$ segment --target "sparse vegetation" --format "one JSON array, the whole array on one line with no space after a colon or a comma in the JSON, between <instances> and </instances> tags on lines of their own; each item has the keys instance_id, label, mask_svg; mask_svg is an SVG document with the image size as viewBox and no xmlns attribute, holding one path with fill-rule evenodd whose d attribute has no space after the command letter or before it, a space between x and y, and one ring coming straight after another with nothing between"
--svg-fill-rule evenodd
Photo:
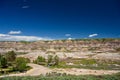
<instances>
[{"instance_id":1,"label":"sparse vegetation","mask_svg":"<svg viewBox=\"0 0 120 80\"><path fill-rule=\"evenodd\" d=\"M1 55L0 56L0 68L4 68L7 67L7 61L5 57Z\"/></svg>"},{"instance_id":2,"label":"sparse vegetation","mask_svg":"<svg viewBox=\"0 0 120 80\"><path fill-rule=\"evenodd\" d=\"M25 71L27 67L28 59L27 59L23 57L17 57L15 61L15 66L13 67L14 69L12 70L23 72L21 71Z\"/></svg>"},{"instance_id":3,"label":"sparse vegetation","mask_svg":"<svg viewBox=\"0 0 120 80\"><path fill-rule=\"evenodd\" d=\"M33 60L35 61L32 62L37 63L33 65L35 66L42 67L46 67L45 70L48 66L49 68L48 72L50 69L51 68L61 68L65 70L73 68L82 68L86 69L103 70L116 70L116 71L120 70L120 61L119 57L120 47L119 42L120 44L120 39L80 39L76 40L72 39L74 40L65 40L61 41L57 40L49 41L45 41L39 42L41 41L35 42L23 42L25 41L19 42L0 42L1 46L1 49L6 50L4 51L11 50L15 50L13 51L5 52L3 52L1 56L0 54L0 69L1 69L0 73L1 73L0 75L13 73L14 71L14 73L19 72L17 73L23 72L31 68L27 66L28 65L26 64ZM83 78L76 76L75 77L70 75L66 75L66 74L63 75L59 73L49 73L45 76L40 76L39 79L48 79L48 78L53 80L58 78L58 80L60 79L63 80L65 79L78 80L76 79L81 80L79 79L87 80L87 78ZM16 77L17 80L17 78L23 80L24 80L23 78L27 79L29 77L19 77L21 78ZM100 57L99 59L100 54L102 56L108 57L106 58L108 59ZM92 80L97 79L95 78L91 78L91 76L87 76ZM28 59L24 57L28 57L30 59ZM99 80L102 78L96 78ZM38 56L38 52L37 54L38 51L40 56ZM22 57L17 57L19 56L24 56ZM11 78L9 76L8 80ZM35 78L36 80L36 77L33 77L33 79ZM114 54L112 57L111 54ZM37 57L37 59L35 60L34 59ZM45 56L45 58L43 57L41 56ZM30 65L32 64L34 63L30 63ZM111 79L113 78L108 77ZM41 50L42 54L40 52ZM107 56L107 53L109 55ZM58 54L59 56L59 57L57 56ZM30 51L30 56L29 54ZM40 65L35 65L38 64ZM35 55L34 53L35 51ZM80 56L79 54L80 52ZM51 77L52 75L52 79ZM15 77L11 77L13 78ZM103 76L102 79L103 80ZM13 80L15 79L11 79ZM84 53L86 54L83 54ZM32 55L34 56L31 56ZM42 65L44 66L41 66ZM31 78L32 80L32 77ZM66 78L67 77L69 78Z\"/></svg>"},{"instance_id":4,"label":"sparse vegetation","mask_svg":"<svg viewBox=\"0 0 120 80\"><path fill-rule=\"evenodd\" d=\"M53 57L52 55L48 55L47 65L50 66L58 66L59 64L59 57L57 55Z\"/></svg>"},{"instance_id":5,"label":"sparse vegetation","mask_svg":"<svg viewBox=\"0 0 120 80\"><path fill-rule=\"evenodd\" d=\"M47 65L51 65L49 64L52 63L53 56L52 55L48 55Z\"/></svg>"},{"instance_id":6,"label":"sparse vegetation","mask_svg":"<svg viewBox=\"0 0 120 80\"><path fill-rule=\"evenodd\" d=\"M52 55L48 55L48 58L46 60L44 57L40 56L38 56L36 60L32 61L36 64L49 66L55 66L59 65L59 57L57 55L53 56Z\"/></svg>"},{"instance_id":7,"label":"sparse vegetation","mask_svg":"<svg viewBox=\"0 0 120 80\"><path fill-rule=\"evenodd\" d=\"M6 55L0 55L0 65L1 71L0 72L1 76L3 74L9 73L8 74L13 72L16 71L21 71L19 72L24 71L30 68L30 66L29 68L26 64L31 61L27 58L21 57L17 57L16 59L16 53L14 51L10 51L6 53L4 54Z\"/></svg>"},{"instance_id":8,"label":"sparse vegetation","mask_svg":"<svg viewBox=\"0 0 120 80\"><path fill-rule=\"evenodd\" d=\"M118 48L114 49L118 52L120 52L120 48Z\"/></svg>"},{"instance_id":9,"label":"sparse vegetation","mask_svg":"<svg viewBox=\"0 0 120 80\"><path fill-rule=\"evenodd\" d=\"M0 79L2 80L119 80L120 78L120 73L115 74L111 75L104 75L100 76L102 75L97 76L93 75L83 75L77 76L73 75L69 75L57 73L53 73L49 74L45 76L39 75L41 76L33 76L35 77L30 76L20 77L14 77L16 76L12 77L6 77Z\"/></svg>"},{"instance_id":10,"label":"sparse vegetation","mask_svg":"<svg viewBox=\"0 0 120 80\"><path fill-rule=\"evenodd\" d=\"M11 62L15 61L16 57L16 53L14 51L10 51L5 54L5 59L6 57L7 61Z\"/></svg>"},{"instance_id":11,"label":"sparse vegetation","mask_svg":"<svg viewBox=\"0 0 120 80\"><path fill-rule=\"evenodd\" d=\"M115 64L120 65L120 61L116 61L106 60L92 59L83 59L85 58L81 59L76 59L78 58L74 59L70 58L71 59L67 59L59 62L59 65L56 66L52 66L53 69L54 67L61 68L79 68L92 69L101 70L99 69L110 70L120 70L120 67L118 66L114 66L117 65ZM69 64L70 62L70 66Z\"/></svg>"},{"instance_id":12,"label":"sparse vegetation","mask_svg":"<svg viewBox=\"0 0 120 80\"><path fill-rule=\"evenodd\" d=\"M32 42L24 41L20 41L21 43L26 44L30 44Z\"/></svg>"},{"instance_id":13,"label":"sparse vegetation","mask_svg":"<svg viewBox=\"0 0 120 80\"><path fill-rule=\"evenodd\" d=\"M44 65L46 64L46 59L44 57L40 56L38 56L36 60L32 61L37 64Z\"/></svg>"},{"instance_id":14,"label":"sparse vegetation","mask_svg":"<svg viewBox=\"0 0 120 80\"><path fill-rule=\"evenodd\" d=\"M27 54L27 52L16 52L16 55L20 55Z\"/></svg>"},{"instance_id":15,"label":"sparse vegetation","mask_svg":"<svg viewBox=\"0 0 120 80\"><path fill-rule=\"evenodd\" d=\"M47 51L46 54L55 54L55 52L53 51Z\"/></svg>"},{"instance_id":16,"label":"sparse vegetation","mask_svg":"<svg viewBox=\"0 0 120 80\"><path fill-rule=\"evenodd\" d=\"M59 65L59 57L56 55L54 58L54 60L55 64L53 65Z\"/></svg>"}]
</instances>

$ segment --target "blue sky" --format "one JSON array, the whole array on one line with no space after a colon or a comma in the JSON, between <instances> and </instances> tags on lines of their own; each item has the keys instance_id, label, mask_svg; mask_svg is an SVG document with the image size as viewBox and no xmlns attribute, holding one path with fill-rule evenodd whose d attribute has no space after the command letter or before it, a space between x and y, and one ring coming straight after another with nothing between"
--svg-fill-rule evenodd
<instances>
[{"instance_id":1,"label":"blue sky","mask_svg":"<svg viewBox=\"0 0 120 80\"><path fill-rule=\"evenodd\" d=\"M32 40L49 39L57 39L76 38L120 38L120 1L118 0L0 0L0 36L0 40L20 40L15 38L17 38L17 37L25 39L27 38L22 38L25 37L32 39L29 37L36 37ZM19 34L13 33L15 34L8 34L12 31L13 32L20 32Z\"/></svg>"}]
</instances>

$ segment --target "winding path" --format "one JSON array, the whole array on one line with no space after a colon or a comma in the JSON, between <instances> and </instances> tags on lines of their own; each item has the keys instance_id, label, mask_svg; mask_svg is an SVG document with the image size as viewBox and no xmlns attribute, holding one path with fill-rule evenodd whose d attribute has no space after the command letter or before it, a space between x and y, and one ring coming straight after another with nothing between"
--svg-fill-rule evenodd
<instances>
[{"instance_id":1,"label":"winding path","mask_svg":"<svg viewBox=\"0 0 120 80\"><path fill-rule=\"evenodd\" d=\"M83 69L71 68L73 69L65 69L59 68L61 69L56 68L54 69L50 69L50 68L35 64L31 63L27 64L32 67L32 69L24 73L19 73L6 75L0 76L0 77L15 76L37 76L41 74L45 75L47 73L53 72L64 73L68 74L81 75L90 75L88 74L94 75L98 75L111 74L120 72L119 70L97 70Z\"/></svg>"}]
</instances>

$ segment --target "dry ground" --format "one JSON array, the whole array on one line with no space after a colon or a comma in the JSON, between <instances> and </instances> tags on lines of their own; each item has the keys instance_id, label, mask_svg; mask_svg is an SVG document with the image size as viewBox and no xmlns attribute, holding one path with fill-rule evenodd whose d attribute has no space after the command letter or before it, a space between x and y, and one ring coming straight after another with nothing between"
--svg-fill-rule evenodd
<instances>
[{"instance_id":1,"label":"dry ground","mask_svg":"<svg viewBox=\"0 0 120 80\"><path fill-rule=\"evenodd\" d=\"M31 63L27 64L32 67L32 69L27 71L27 72L22 73L12 74L1 76L0 77L11 76L36 76L41 74L45 75L47 73L54 72L63 73L75 75L90 75L88 74L94 75L98 75L111 74L115 73L120 72L120 70L98 70L82 69L73 68L69 69L64 69L60 68L58 69L59 68L50 69L50 68L35 64ZM120 54L118 53L100 53L98 54L90 52L79 52L71 53L57 52L56 55L57 55L61 58L73 57L74 58L87 58L90 56L87 55L94 55L92 56L91 57L92 58L102 58L106 59L104 58L108 59L106 58L115 59L120 59ZM33 60L35 59L39 56L43 56L43 57L47 58L48 54L44 53L46 52L35 51L24 55L19 55L18 57L20 56L30 58L28 59Z\"/></svg>"},{"instance_id":2,"label":"dry ground","mask_svg":"<svg viewBox=\"0 0 120 80\"><path fill-rule=\"evenodd\" d=\"M89 58L102 59L109 59L116 60L120 60L120 53L112 53L108 52L104 53L96 53L88 51L84 52L56 52L55 54L51 54L50 55L54 55L52 56L56 55L60 56L58 57L62 59L63 58L69 58L67 57L76 58ZM42 56L46 58L47 58L47 57L49 54L46 54L46 52L42 52L38 50L36 50L36 51L28 53L29 54L19 55L20 56L25 57L30 59L31 61L36 59L38 56ZM88 56L91 55L93 56Z\"/></svg>"},{"instance_id":3,"label":"dry ground","mask_svg":"<svg viewBox=\"0 0 120 80\"><path fill-rule=\"evenodd\" d=\"M120 71L116 70L118 71L114 70L97 70L83 69L71 68L73 69L61 69L63 68L59 69L55 68L57 69L50 69L50 68L35 64L31 63L27 64L32 67L32 69L27 71L28 72L20 73L12 74L0 76L0 77L15 76L37 76L43 74L41 75L46 75L44 74L52 72L63 73L75 75L98 75L111 74L120 72Z\"/></svg>"}]
</instances>

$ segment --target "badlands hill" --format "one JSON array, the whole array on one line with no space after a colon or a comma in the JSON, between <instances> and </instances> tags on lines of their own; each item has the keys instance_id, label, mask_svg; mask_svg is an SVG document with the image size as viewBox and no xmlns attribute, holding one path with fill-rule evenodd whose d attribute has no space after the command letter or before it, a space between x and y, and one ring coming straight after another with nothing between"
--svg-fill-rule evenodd
<instances>
[{"instance_id":1,"label":"badlands hill","mask_svg":"<svg viewBox=\"0 0 120 80\"><path fill-rule=\"evenodd\" d=\"M80 39L76 40L62 40L44 41L28 42L24 41L14 42L6 41L0 42L0 53L4 54L9 51L10 51L14 50L17 55L17 57L22 57L29 58L31 62L31 63L27 64L32 67L32 69L24 73L7 75L8 76L36 76L41 74L45 74L49 72L66 73L66 74L77 75L98 75L111 74L120 72L120 39ZM50 54L53 57L57 55L59 60L58 59L59 65L55 66L51 66L54 68L50 69L48 65L46 65L47 60L49 60L48 57ZM38 59L38 55L40 58L40 56L44 57L46 61L44 63L46 64L42 64L41 62L34 63ZM54 63L53 61L50 63ZM0 76L3 77L5 76Z\"/></svg>"},{"instance_id":2,"label":"badlands hill","mask_svg":"<svg viewBox=\"0 0 120 80\"><path fill-rule=\"evenodd\" d=\"M1 41L0 44L0 53L4 53L10 51L21 52L30 53L23 56L27 57L31 59L34 59L38 57L36 56L40 56L47 57L48 54L57 55L61 58L66 58L70 57L77 58L86 58L91 57L93 58L112 59L110 58L115 59L120 59L120 39L78 39L76 40L61 40L45 41L39 41L33 42L19 41L20 42L15 41L17 42L13 41L15 42L9 41Z\"/></svg>"}]
</instances>

